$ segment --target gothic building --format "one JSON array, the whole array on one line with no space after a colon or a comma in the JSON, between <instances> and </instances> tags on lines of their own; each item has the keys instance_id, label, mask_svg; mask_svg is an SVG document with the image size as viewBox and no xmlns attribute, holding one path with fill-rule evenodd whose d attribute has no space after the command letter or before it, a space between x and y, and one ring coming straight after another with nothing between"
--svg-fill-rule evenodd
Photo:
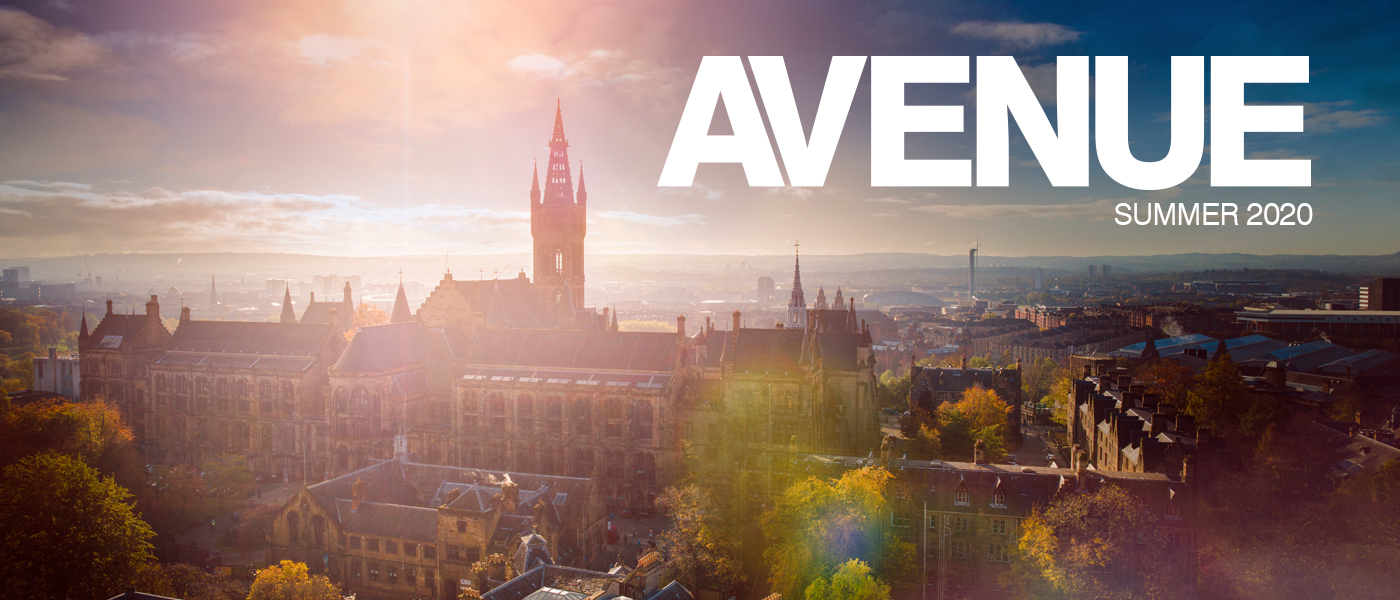
<instances>
[{"instance_id":1,"label":"gothic building","mask_svg":"<svg viewBox=\"0 0 1400 600\"><path fill-rule=\"evenodd\" d=\"M338 481L336 495L306 499L286 544L300 550L340 548L342 561L332 572L373 589L370 563L345 544L362 517L345 517L344 477L402 454L401 440L423 464L584 480L608 510L653 510L653 500L684 466L686 441L704 454L734 458L744 471L789 461L794 452L862 454L878 446L876 369L870 333L838 289L834 303L809 311L801 289L799 264L795 266L789 322L774 329L738 328L723 333L709 323L698 337L687 337L682 316L674 333L619 332L615 313L584 306L584 246L587 196L581 171L574 189L561 113L557 107L543 188L536 173L529 193L535 254L533 282L523 270L514 277L462 280L447 272L415 313L400 285L388 324L362 327L346 342L352 304L348 285L340 302L311 301L299 315L287 287L279 321L270 323L195 321L185 309L173 336L162 327L154 297L145 317L109 314L81 346L86 391L122 400L151 462L199 464L226 454L245 455L254 473L292 481ZM428 521L422 497L401 502L414 510L369 508L377 514ZM318 501L324 537L301 532ZM428 568L421 555L395 568L416 570L420 584ZM550 536L583 552L598 539ZM452 569L440 563L431 572L444 580ZM398 548L430 540L394 540Z\"/></svg>"}]
</instances>

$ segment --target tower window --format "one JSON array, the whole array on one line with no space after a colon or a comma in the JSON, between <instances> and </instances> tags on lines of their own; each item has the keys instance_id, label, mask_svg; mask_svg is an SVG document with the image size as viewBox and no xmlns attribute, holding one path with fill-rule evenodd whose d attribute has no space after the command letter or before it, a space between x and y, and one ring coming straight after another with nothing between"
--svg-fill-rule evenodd
<instances>
[{"instance_id":1,"label":"tower window","mask_svg":"<svg viewBox=\"0 0 1400 600\"><path fill-rule=\"evenodd\" d=\"M555 268L557 274L563 274L563 256L562 251L556 251L555 262Z\"/></svg>"}]
</instances>

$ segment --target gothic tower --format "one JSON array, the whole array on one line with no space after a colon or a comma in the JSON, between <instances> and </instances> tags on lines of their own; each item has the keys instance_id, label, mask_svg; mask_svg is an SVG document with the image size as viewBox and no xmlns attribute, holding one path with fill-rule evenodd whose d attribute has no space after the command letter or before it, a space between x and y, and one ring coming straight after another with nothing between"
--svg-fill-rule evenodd
<instances>
[{"instance_id":1,"label":"gothic tower","mask_svg":"<svg viewBox=\"0 0 1400 600\"><path fill-rule=\"evenodd\" d=\"M795 243L795 263L793 285L788 306L788 318L787 327L805 328L807 324L807 309L804 294L801 286L799 245Z\"/></svg>"},{"instance_id":2,"label":"gothic tower","mask_svg":"<svg viewBox=\"0 0 1400 600\"><path fill-rule=\"evenodd\" d=\"M541 196L537 165L531 191L531 228L534 245L534 271L536 287L546 307L554 308L562 302L570 303L574 307L583 307L584 293L584 239L586 232L586 206L587 196L581 167L576 200L574 192L567 150L569 145L564 134L561 108L557 105L553 134L548 144L550 150L544 192ZM571 296L566 299L560 297L566 292Z\"/></svg>"}]
</instances>

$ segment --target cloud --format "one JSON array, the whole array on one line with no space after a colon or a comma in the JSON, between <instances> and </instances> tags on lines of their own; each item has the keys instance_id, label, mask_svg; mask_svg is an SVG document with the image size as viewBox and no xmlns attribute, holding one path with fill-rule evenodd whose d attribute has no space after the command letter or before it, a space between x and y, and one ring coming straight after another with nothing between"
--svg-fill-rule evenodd
<instances>
[{"instance_id":1,"label":"cloud","mask_svg":"<svg viewBox=\"0 0 1400 600\"><path fill-rule=\"evenodd\" d=\"M295 45L302 56L308 61L321 66L327 66L333 63L343 63L350 62L360 57L367 50L381 45L379 41L352 37L317 34L301 38Z\"/></svg>"},{"instance_id":2,"label":"cloud","mask_svg":"<svg viewBox=\"0 0 1400 600\"><path fill-rule=\"evenodd\" d=\"M1382 111L1375 109L1351 110L1337 110L1354 104L1349 100L1344 101L1313 103L1304 103L1305 112L1304 131L1310 133L1328 133L1339 130L1369 127L1386 124L1390 120Z\"/></svg>"},{"instance_id":3,"label":"cloud","mask_svg":"<svg viewBox=\"0 0 1400 600\"><path fill-rule=\"evenodd\" d=\"M865 202L875 203L899 204L904 205L912 203L908 200L894 197L882 197L878 198L871 198L865 199Z\"/></svg>"},{"instance_id":4,"label":"cloud","mask_svg":"<svg viewBox=\"0 0 1400 600\"><path fill-rule=\"evenodd\" d=\"M109 49L136 52L152 49L182 63L194 62L218 54L217 50L208 36L196 33L164 33L158 34L136 31L117 31L100 34L93 39Z\"/></svg>"},{"instance_id":5,"label":"cloud","mask_svg":"<svg viewBox=\"0 0 1400 600\"><path fill-rule=\"evenodd\" d=\"M952 28L952 33L975 39L998 42L1004 49L1021 50L1062 44L1077 41L1081 35L1080 32L1061 25L1045 22L1028 23L1016 21L972 21L959 24Z\"/></svg>"},{"instance_id":6,"label":"cloud","mask_svg":"<svg viewBox=\"0 0 1400 600\"><path fill-rule=\"evenodd\" d=\"M810 187L801 187L787 186L785 187L779 187L769 188L766 193L768 195L783 195L801 199L805 199L813 197L817 191Z\"/></svg>"},{"instance_id":7,"label":"cloud","mask_svg":"<svg viewBox=\"0 0 1400 600\"><path fill-rule=\"evenodd\" d=\"M10 216L0 220L0 238L16 244L73 251L165 251L199 246L214 251L254 250L268 245L291 249L353 248L357 251L411 248L426 242L452 242L466 232L481 234L504 231L513 237L529 233L529 212L431 204L403 207L383 206L356 196L211 190L175 191L159 188L136 191L105 191L88 185L63 182L11 181L0 184L0 211Z\"/></svg>"},{"instance_id":8,"label":"cloud","mask_svg":"<svg viewBox=\"0 0 1400 600\"><path fill-rule=\"evenodd\" d=\"M1295 150L1286 148L1266 151L1252 151L1246 154L1246 158L1253 160L1270 160L1293 159L1305 159L1316 160L1320 157L1313 155L1299 155Z\"/></svg>"},{"instance_id":9,"label":"cloud","mask_svg":"<svg viewBox=\"0 0 1400 600\"><path fill-rule=\"evenodd\" d=\"M903 216L903 213L896 211L887 211L885 212L880 212L872 213L870 217L879 218L897 218Z\"/></svg>"},{"instance_id":10,"label":"cloud","mask_svg":"<svg viewBox=\"0 0 1400 600\"><path fill-rule=\"evenodd\" d=\"M518 55L505 63L514 73L544 80L576 80L585 84L634 83L658 76L663 76L669 71L654 68L642 61L628 60L626 54L619 50L593 49L580 57L558 56L535 52Z\"/></svg>"},{"instance_id":11,"label":"cloud","mask_svg":"<svg viewBox=\"0 0 1400 600\"><path fill-rule=\"evenodd\" d=\"M97 66L106 57L102 46L81 33L57 29L47 22L19 10L0 7L0 80L7 79L46 81L66 81L68 73Z\"/></svg>"},{"instance_id":12,"label":"cloud","mask_svg":"<svg viewBox=\"0 0 1400 600\"><path fill-rule=\"evenodd\" d=\"M1120 202L1131 202L1135 199L1102 199L1100 200L1086 200L1064 204L977 204L955 205L928 205L913 207L911 210L929 213L944 217L959 219L1045 218L1085 218L1097 220L1112 219L1113 206Z\"/></svg>"},{"instance_id":13,"label":"cloud","mask_svg":"<svg viewBox=\"0 0 1400 600\"><path fill-rule=\"evenodd\" d=\"M658 187L657 190L662 193L668 194L687 195L700 195L706 200L714 201L722 199L725 194L724 190L716 188L711 188L703 184L696 183L689 187Z\"/></svg>"},{"instance_id":14,"label":"cloud","mask_svg":"<svg viewBox=\"0 0 1400 600\"><path fill-rule=\"evenodd\" d=\"M631 211L607 211L596 214L600 218L618 220L636 224L672 227L686 225L704 225L708 217L698 214L687 214L669 217L644 214Z\"/></svg>"}]
</instances>

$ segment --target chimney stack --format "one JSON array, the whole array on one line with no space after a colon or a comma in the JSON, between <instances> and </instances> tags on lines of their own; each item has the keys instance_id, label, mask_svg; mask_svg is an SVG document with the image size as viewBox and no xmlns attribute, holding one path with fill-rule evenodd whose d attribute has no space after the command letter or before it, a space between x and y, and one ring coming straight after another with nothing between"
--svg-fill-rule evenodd
<instances>
[{"instance_id":1,"label":"chimney stack","mask_svg":"<svg viewBox=\"0 0 1400 600\"><path fill-rule=\"evenodd\" d=\"M686 334L686 317L683 315L679 315L676 320L677 324L677 334L683 338Z\"/></svg>"},{"instance_id":2,"label":"chimney stack","mask_svg":"<svg viewBox=\"0 0 1400 600\"><path fill-rule=\"evenodd\" d=\"M368 485L361 479L357 479L352 487L351 504L351 513L357 512L359 507L366 498Z\"/></svg>"},{"instance_id":3,"label":"chimney stack","mask_svg":"<svg viewBox=\"0 0 1400 600\"><path fill-rule=\"evenodd\" d=\"M182 307L180 315L180 322L182 323L187 322L191 320L191 311L190 307Z\"/></svg>"},{"instance_id":4,"label":"chimney stack","mask_svg":"<svg viewBox=\"0 0 1400 600\"><path fill-rule=\"evenodd\" d=\"M737 332L740 328L741 316L741 312L736 309L732 314L732 331Z\"/></svg>"}]
</instances>

